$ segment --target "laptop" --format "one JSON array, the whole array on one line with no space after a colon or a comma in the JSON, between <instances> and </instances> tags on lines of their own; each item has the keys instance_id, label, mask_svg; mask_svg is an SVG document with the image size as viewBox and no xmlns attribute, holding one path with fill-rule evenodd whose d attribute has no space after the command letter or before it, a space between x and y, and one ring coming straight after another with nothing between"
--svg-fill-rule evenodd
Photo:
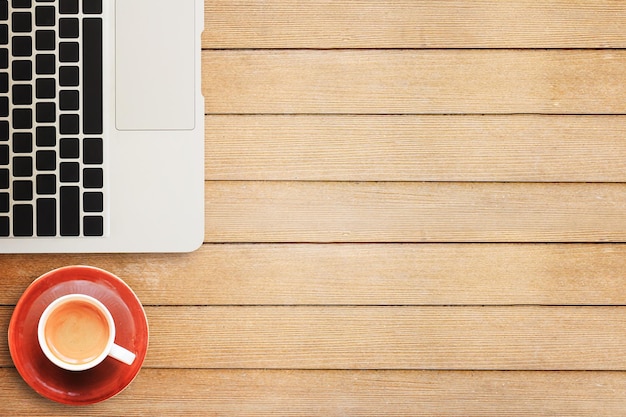
<instances>
[{"instance_id":1,"label":"laptop","mask_svg":"<svg viewBox=\"0 0 626 417\"><path fill-rule=\"evenodd\" d=\"M204 230L204 101L201 92L201 33L204 25L203 0L0 0L0 253L121 252L186 252L202 245Z\"/></svg>"}]
</instances>

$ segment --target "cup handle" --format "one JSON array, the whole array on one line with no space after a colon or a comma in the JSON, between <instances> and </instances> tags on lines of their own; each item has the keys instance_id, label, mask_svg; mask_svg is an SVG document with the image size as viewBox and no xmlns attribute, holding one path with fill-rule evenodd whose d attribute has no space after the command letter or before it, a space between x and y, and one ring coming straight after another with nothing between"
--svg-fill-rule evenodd
<instances>
[{"instance_id":1,"label":"cup handle","mask_svg":"<svg viewBox=\"0 0 626 417\"><path fill-rule=\"evenodd\" d=\"M109 353L109 356L119 361L128 365L132 365L135 359L136 355L128 350L116 344L113 344Z\"/></svg>"}]
</instances>

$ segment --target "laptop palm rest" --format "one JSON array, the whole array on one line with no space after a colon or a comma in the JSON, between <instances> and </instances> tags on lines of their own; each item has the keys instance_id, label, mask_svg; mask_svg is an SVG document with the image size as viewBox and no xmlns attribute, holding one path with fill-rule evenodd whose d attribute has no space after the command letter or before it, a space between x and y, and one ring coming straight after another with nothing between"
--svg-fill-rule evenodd
<instances>
[{"instance_id":1,"label":"laptop palm rest","mask_svg":"<svg viewBox=\"0 0 626 417\"><path fill-rule=\"evenodd\" d=\"M115 71L116 129L121 130L192 130L195 125L194 111L195 101L195 71L194 52L196 45L194 22L195 9L193 0L118 0L116 4L115 55Z\"/></svg>"}]
</instances>

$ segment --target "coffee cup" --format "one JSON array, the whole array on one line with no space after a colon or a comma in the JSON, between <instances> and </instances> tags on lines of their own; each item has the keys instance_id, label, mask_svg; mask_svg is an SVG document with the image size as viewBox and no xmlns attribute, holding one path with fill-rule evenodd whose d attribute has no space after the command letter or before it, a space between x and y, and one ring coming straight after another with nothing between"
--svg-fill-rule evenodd
<instances>
[{"instance_id":1,"label":"coffee cup","mask_svg":"<svg viewBox=\"0 0 626 417\"><path fill-rule=\"evenodd\" d=\"M83 294L69 294L56 299L46 307L39 320L38 329L38 339L40 347L47 358L58 367L71 371L82 371L90 369L98 365L108 356L128 365L132 364L135 359L134 353L116 344L115 339L116 330L113 318L108 309L96 298Z\"/></svg>"}]
</instances>

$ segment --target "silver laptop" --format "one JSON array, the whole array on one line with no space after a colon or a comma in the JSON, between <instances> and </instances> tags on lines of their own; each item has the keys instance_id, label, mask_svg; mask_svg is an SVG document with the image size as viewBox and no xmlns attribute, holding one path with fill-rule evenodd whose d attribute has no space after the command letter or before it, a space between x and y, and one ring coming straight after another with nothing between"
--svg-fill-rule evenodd
<instances>
[{"instance_id":1,"label":"silver laptop","mask_svg":"<svg viewBox=\"0 0 626 417\"><path fill-rule=\"evenodd\" d=\"M194 250L203 242L204 198L204 102L201 93L201 71L200 40L203 24L203 0L0 0L0 253L69 252L177 252Z\"/></svg>"}]
</instances>

